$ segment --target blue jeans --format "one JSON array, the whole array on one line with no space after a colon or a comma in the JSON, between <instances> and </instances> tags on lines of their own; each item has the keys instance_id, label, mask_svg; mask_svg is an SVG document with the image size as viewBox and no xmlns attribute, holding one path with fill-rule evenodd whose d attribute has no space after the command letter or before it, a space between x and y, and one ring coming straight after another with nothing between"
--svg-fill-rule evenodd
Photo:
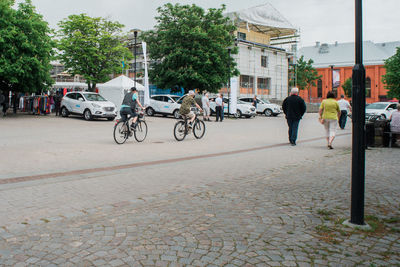
<instances>
[{"instance_id":1,"label":"blue jeans","mask_svg":"<svg viewBox=\"0 0 400 267\"><path fill-rule=\"evenodd\" d=\"M300 120L298 119L288 119L287 117L287 122L289 129L288 133L289 137L289 140L291 144L294 144L296 142L297 138L298 128Z\"/></svg>"},{"instance_id":2,"label":"blue jeans","mask_svg":"<svg viewBox=\"0 0 400 267\"><path fill-rule=\"evenodd\" d=\"M341 129L344 129L346 125L347 117L347 112L346 110L342 110L341 113L339 120L339 125Z\"/></svg>"}]
</instances>

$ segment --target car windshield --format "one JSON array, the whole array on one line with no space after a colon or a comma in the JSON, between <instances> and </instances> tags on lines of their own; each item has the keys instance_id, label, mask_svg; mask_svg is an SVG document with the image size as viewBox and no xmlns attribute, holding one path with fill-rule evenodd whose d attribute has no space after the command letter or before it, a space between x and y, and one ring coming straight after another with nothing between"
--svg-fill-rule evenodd
<instances>
[{"instance_id":1,"label":"car windshield","mask_svg":"<svg viewBox=\"0 0 400 267\"><path fill-rule=\"evenodd\" d=\"M100 95L98 94L84 94L85 98L89 101L108 101Z\"/></svg>"},{"instance_id":2,"label":"car windshield","mask_svg":"<svg viewBox=\"0 0 400 267\"><path fill-rule=\"evenodd\" d=\"M171 96L172 99L176 102L179 100L180 96Z\"/></svg>"},{"instance_id":3,"label":"car windshield","mask_svg":"<svg viewBox=\"0 0 400 267\"><path fill-rule=\"evenodd\" d=\"M387 105L388 104L380 103L371 103L373 104L369 104L366 108L367 109L385 109Z\"/></svg>"}]
</instances>

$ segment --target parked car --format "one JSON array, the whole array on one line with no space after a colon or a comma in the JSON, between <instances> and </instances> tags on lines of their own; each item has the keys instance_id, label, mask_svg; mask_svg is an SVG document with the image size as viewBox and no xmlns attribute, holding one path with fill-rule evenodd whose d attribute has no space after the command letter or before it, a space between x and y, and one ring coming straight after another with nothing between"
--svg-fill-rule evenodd
<instances>
[{"instance_id":1,"label":"parked car","mask_svg":"<svg viewBox=\"0 0 400 267\"><path fill-rule=\"evenodd\" d=\"M63 117L67 117L71 114L72 115L76 115L83 116L87 120L91 120L94 118L106 118L111 121L114 120L117 115L117 110L115 104L107 100L98 93L86 92L70 92L65 95L62 99L61 104L61 114Z\"/></svg>"},{"instance_id":2,"label":"parked car","mask_svg":"<svg viewBox=\"0 0 400 267\"><path fill-rule=\"evenodd\" d=\"M282 109L282 107L276 104L271 103L267 100L262 100L258 98L257 99L257 113L263 114L266 116L277 116L283 112ZM254 103L253 102L253 98L239 98L240 100L250 104Z\"/></svg>"},{"instance_id":3,"label":"parked car","mask_svg":"<svg viewBox=\"0 0 400 267\"><path fill-rule=\"evenodd\" d=\"M254 107L250 104L247 103L240 100L237 100L237 111L235 115L234 113L234 116L239 118L243 116L247 118L253 117L256 116L256 111ZM216 108L215 98L213 97L214 98L210 98L210 106L211 114L214 114L216 109L215 106ZM228 104L229 100L228 99L224 97L223 99L224 105L224 113L227 114L228 112Z\"/></svg>"},{"instance_id":4,"label":"parked car","mask_svg":"<svg viewBox=\"0 0 400 267\"><path fill-rule=\"evenodd\" d=\"M392 113L392 112L396 110L397 106L397 103L389 102L375 102L366 106L366 110L365 115L367 120L369 117L378 116L380 116L382 120L383 119L388 119Z\"/></svg>"},{"instance_id":5,"label":"parked car","mask_svg":"<svg viewBox=\"0 0 400 267\"><path fill-rule=\"evenodd\" d=\"M146 113L150 116L154 116L155 114L172 115L177 119L179 118L179 111L181 104L176 103L180 98L179 96L171 95L153 95L150 99L150 104L146 109Z\"/></svg>"}]
</instances>

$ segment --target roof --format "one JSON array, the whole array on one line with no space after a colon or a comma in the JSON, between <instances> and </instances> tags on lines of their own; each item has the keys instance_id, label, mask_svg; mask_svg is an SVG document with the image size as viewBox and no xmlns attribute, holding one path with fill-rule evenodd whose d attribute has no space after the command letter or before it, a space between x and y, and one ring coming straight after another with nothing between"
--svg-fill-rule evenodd
<instances>
[{"instance_id":1,"label":"roof","mask_svg":"<svg viewBox=\"0 0 400 267\"><path fill-rule=\"evenodd\" d=\"M318 44L312 46L304 47L299 50L299 56L303 55L305 60L311 59L314 61L313 66L316 68L323 68L331 66L353 66L355 63L355 45L352 41L352 43ZM383 65L385 60L395 54L396 50L396 47L400 47L400 41L387 43L375 43L371 41L363 41L363 65Z\"/></svg>"},{"instance_id":2,"label":"roof","mask_svg":"<svg viewBox=\"0 0 400 267\"><path fill-rule=\"evenodd\" d=\"M295 34L297 30L295 28L283 15L270 4L266 2L266 4L238 11L227 13L226 16L233 20L238 27L242 28L246 28L252 31L264 33L268 34L272 37L287 36Z\"/></svg>"},{"instance_id":3,"label":"roof","mask_svg":"<svg viewBox=\"0 0 400 267\"><path fill-rule=\"evenodd\" d=\"M129 89L134 86L135 86L135 82L130 78L124 75L121 75L103 84L98 84L97 86L100 88L114 88ZM136 81L136 86L137 90L142 91L146 90L145 89L145 87L141 84L137 82Z\"/></svg>"}]
</instances>

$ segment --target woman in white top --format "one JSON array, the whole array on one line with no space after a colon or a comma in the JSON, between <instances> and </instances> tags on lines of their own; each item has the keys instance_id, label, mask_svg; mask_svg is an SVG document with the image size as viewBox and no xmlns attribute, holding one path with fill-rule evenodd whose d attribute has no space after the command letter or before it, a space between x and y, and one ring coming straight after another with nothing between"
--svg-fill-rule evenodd
<instances>
[{"instance_id":1,"label":"woman in white top","mask_svg":"<svg viewBox=\"0 0 400 267\"><path fill-rule=\"evenodd\" d=\"M390 121L390 130L391 132L400 133L400 104L397 105L397 110L392 113L389 119ZM398 139L400 135L400 134L395 134L397 135L393 136L394 143L396 143L396 139Z\"/></svg>"}]
</instances>

